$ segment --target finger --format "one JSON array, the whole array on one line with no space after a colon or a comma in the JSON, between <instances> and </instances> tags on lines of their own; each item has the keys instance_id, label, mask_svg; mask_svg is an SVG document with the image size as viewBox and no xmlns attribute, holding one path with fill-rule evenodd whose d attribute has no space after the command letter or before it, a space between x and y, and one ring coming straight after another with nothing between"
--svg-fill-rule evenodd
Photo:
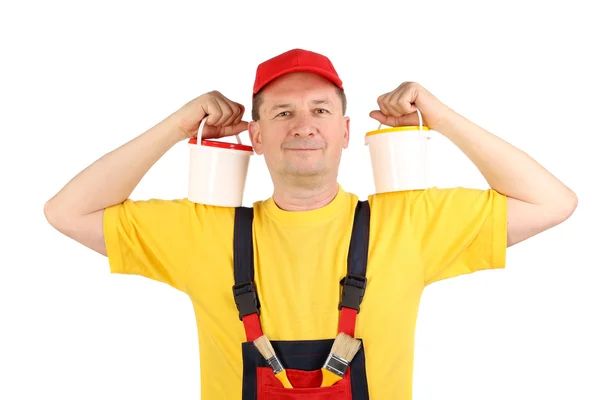
<instances>
[{"instance_id":1,"label":"finger","mask_svg":"<svg viewBox=\"0 0 600 400\"><path fill-rule=\"evenodd\" d=\"M240 113L231 124L231 125L235 125L240 123L241 122L243 117L243 113Z\"/></svg>"},{"instance_id":2,"label":"finger","mask_svg":"<svg viewBox=\"0 0 600 400\"><path fill-rule=\"evenodd\" d=\"M414 105L413 107L415 111L409 114L405 115L405 124L408 125L415 126L419 126L420 123L418 115L416 111L416 107ZM425 121L422 121L423 125L425 126Z\"/></svg>"},{"instance_id":3,"label":"finger","mask_svg":"<svg viewBox=\"0 0 600 400\"><path fill-rule=\"evenodd\" d=\"M215 99L212 99L209 103L207 109L208 107L207 113L208 115L207 120L205 125L208 126L216 126L217 122L222 118L223 113L219 104Z\"/></svg>"},{"instance_id":4,"label":"finger","mask_svg":"<svg viewBox=\"0 0 600 400\"><path fill-rule=\"evenodd\" d=\"M232 116L233 112L230 105L227 102L217 98L216 100L219 105L219 106L222 111L222 115L215 125L216 126L224 126L225 122Z\"/></svg>"},{"instance_id":5,"label":"finger","mask_svg":"<svg viewBox=\"0 0 600 400\"><path fill-rule=\"evenodd\" d=\"M236 135L242 132L247 130L248 128L249 123L245 121L239 121L241 122L235 124L221 127L221 130L220 135L223 136L229 136Z\"/></svg>"},{"instance_id":6,"label":"finger","mask_svg":"<svg viewBox=\"0 0 600 400\"><path fill-rule=\"evenodd\" d=\"M234 102L230 101L226 104L231 108L231 114L229 118L224 122L223 126L226 126L235 124L240 112L239 106Z\"/></svg>"},{"instance_id":7,"label":"finger","mask_svg":"<svg viewBox=\"0 0 600 400\"><path fill-rule=\"evenodd\" d=\"M232 125L238 122L239 122L238 119L241 114L240 115L241 111L240 108L237 103L229 103L232 109L232 114L230 118L226 121L224 125L226 126L228 125Z\"/></svg>"},{"instance_id":8,"label":"finger","mask_svg":"<svg viewBox=\"0 0 600 400\"><path fill-rule=\"evenodd\" d=\"M235 125L240 123L244 117L244 113L246 110L246 109L243 104L233 102L235 103L232 104L234 104L239 108L239 112L237 116L235 118L230 124L231 125Z\"/></svg>"},{"instance_id":9,"label":"finger","mask_svg":"<svg viewBox=\"0 0 600 400\"><path fill-rule=\"evenodd\" d=\"M241 113L244 113L245 111L245 106L243 104L231 101L233 102L230 103L238 107L239 108Z\"/></svg>"},{"instance_id":10,"label":"finger","mask_svg":"<svg viewBox=\"0 0 600 400\"><path fill-rule=\"evenodd\" d=\"M202 135L203 140L204 139L208 139L217 138L220 136L220 132L221 128L216 126L208 125L208 120L204 127Z\"/></svg>"},{"instance_id":11,"label":"finger","mask_svg":"<svg viewBox=\"0 0 600 400\"><path fill-rule=\"evenodd\" d=\"M392 99L396 92L391 92L385 95L383 103L385 107L386 111L384 114L388 116L399 116L403 113L399 113L393 106Z\"/></svg>"},{"instance_id":12,"label":"finger","mask_svg":"<svg viewBox=\"0 0 600 400\"><path fill-rule=\"evenodd\" d=\"M244 116L244 112L243 109L240 109L240 110L234 121L230 124L233 125L235 125L240 123L242 120Z\"/></svg>"},{"instance_id":13,"label":"finger","mask_svg":"<svg viewBox=\"0 0 600 400\"><path fill-rule=\"evenodd\" d=\"M241 122L241 121L244 116L245 112L245 108L242 104L238 103L236 103L239 108L240 108L240 112L238 116L235 121L235 123L237 123Z\"/></svg>"},{"instance_id":14,"label":"finger","mask_svg":"<svg viewBox=\"0 0 600 400\"><path fill-rule=\"evenodd\" d=\"M418 116L415 111L415 113L406 114L402 116L398 117L396 117L395 126L419 126L419 123Z\"/></svg>"},{"instance_id":15,"label":"finger","mask_svg":"<svg viewBox=\"0 0 600 400\"><path fill-rule=\"evenodd\" d=\"M409 82L406 82L401 85L404 89L402 90L403 94L399 100L399 105L404 113L407 114L413 113L417 111L417 106L413 103L416 101L418 93L417 86Z\"/></svg>"},{"instance_id":16,"label":"finger","mask_svg":"<svg viewBox=\"0 0 600 400\"><path fill-rule=\"evenodd\" d=\"M416 112L416 106L412 103L412 99L408 93L406 93L398 99L398 106L401 111L402 114L410 114Z\"/></svg>"},{"instance_id":17,"label":"finger","mask_svg":"<svg viewBox=\"0 0 600 400\"><path fill-rule=\"evenodd\" d=\"M386 124L387 119L388 117L379 110L375 110L370 112L369 116L382 124Z\"/></svg>"},{"instance_id":18,"label":"finger","mask_svg":"<svg viewBox=\"0 0 600 400\"><path fill-rule=\"evenodd\" d=\"M377 101L379 108L384 115L391 115L391 111L388 106L389 93L379 96Z\"/></svg>"},{"instance_id":19,"label":"finger","mask_svg":"<svg viewBox=\"0 0 600 400\"><path fill-rule=\"evenodd\" d=\"M370 112L370 117L378 121L383 124L391 127L406 126L411 126L418 125L418 118L416 113L406 115L398 116L388 116L383 114L378 110Z\"/></svg>"},{"instance_id":20,"label":"finger","mask_svg":"<svg viewBox=\"0 0 600 400\"><path fill-rule=\"evenodd\" d=\"M401 90L397 90L391 95L389 103L390 103L389 107L393 110L395 116L400 116L406 114L405 108L402 103L403 99L405 96L405 91Z\"/></svg>"}]
</instances>

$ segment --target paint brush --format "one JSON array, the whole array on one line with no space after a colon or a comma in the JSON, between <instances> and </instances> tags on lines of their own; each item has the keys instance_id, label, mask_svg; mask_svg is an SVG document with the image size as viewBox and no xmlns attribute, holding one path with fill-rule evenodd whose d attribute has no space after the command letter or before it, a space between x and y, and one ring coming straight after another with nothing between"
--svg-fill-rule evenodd
<instances>
[{"instance_id":1,"label":"paint brush","mask_svg":"<svg viewBox=\"0 0 600 400\"><path fill-rule=\"evenodd\" d=\"M331 386L338 381L342 379L350 363L360 348L361 346L361 341L350 336L343 332L340 332L334 342L330 353L322 368L322 372L323 378L321 387Z\"/></svg>"},{"instance_id":2,"label":"paint brush","mask_svg":"<svg viewBox=\"0 0 600 400\"><path fill-rule=\"evenodd\" d=\"M289 381L286 372L276 354L267 336L266 335L262 335L253 342L261 354L274 371L275 375L281 382L285 388L291 388L293 387Z\"/></svg>"}]
</instances>

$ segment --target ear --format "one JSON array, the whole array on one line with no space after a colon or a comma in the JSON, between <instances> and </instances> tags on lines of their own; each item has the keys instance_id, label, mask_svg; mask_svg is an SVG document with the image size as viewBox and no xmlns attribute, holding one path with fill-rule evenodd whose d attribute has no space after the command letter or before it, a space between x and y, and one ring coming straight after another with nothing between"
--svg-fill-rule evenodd
<instances>
[{"instance_id":1,"label":"ear","mask_svg":"<svg viewBox=\"0 0 600 400\"><path fill-rule=\"evenodd\" d=\"M260 123L256 121L250 121L248 127L249 136L255 153L259 155L263 154L262 138L261 133L260 127Z\"/></svg>"},{"instance_id":2,"label":"ear","mask_svg":"<svg viewBox=\"0 0 600 400\"><path fill-rule=\"evenodd\" d=\"M349 136L350 122L350 118L346 116L345 118L344 116L344 128L343 147L344 149L348 148L349 142Z\"/></svg>"}]
</instances>

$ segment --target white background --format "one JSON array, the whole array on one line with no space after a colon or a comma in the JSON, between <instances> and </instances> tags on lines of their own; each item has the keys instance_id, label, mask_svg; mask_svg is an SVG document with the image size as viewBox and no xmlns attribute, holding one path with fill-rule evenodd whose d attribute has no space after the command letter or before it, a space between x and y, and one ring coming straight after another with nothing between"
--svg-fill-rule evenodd
<instances>
[{"instance_id":1,"label":"white background","mask_svg":"<svg viewBox=\"0 0 600 400\"><path fill-rule=\"evenodd\" d=\"M419 82L453 109L528 153L577 193L580 206L568 221L508 250L506 270L482 272L436 283L424 291L418 319L414 371L414 399L599 399L600 354L598 226L597 185L600 168L597 146L599 101L598 24L592 1L538 1L356 2L186 2L112 1L94 2L36 1L3 2L0 11L1 68L0 79L1 175L0 332L0 399L199 399L199 354L193 310L186 296L165 285L135 276L110 275L106 259L55 231L44 219L43 204L74 176L102 155L132 139L198 95L214 89L246 105L246 121L250 118L251 91L257 64L295 46L328 55L345 83L352 136L340 166L339 183L363 199L373 190L369 156L362 137L379 124L367 116L376 106L376 97L407 81ZM186 197L188 148L180 142L152 168L132 194L133 199ZM432 143L433 185L487 188L486 182L471 162L445 138L435 133ZM251 163L244 204L268 197L273 189L262 157L254 157ZM246 131L241 139L249 145Z\"/></svg>"}]
</instances>

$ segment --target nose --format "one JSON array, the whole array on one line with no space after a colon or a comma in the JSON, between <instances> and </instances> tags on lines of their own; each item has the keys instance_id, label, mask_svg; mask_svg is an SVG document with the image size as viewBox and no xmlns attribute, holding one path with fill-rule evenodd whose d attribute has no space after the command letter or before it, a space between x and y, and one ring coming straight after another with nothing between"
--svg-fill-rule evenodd
<instances>
[{"instance_id":1,"label":"nose","mask_svg":"<svg viewBox=\"0 0 600 400\"><path fill-rule=\"evenodd\" d=\"M303 112L298 113L294 121L293 127L293 133L295 137L306 137L315 135L316 127L309 115L310 114Z\"/></svg>"}]
</instances>

